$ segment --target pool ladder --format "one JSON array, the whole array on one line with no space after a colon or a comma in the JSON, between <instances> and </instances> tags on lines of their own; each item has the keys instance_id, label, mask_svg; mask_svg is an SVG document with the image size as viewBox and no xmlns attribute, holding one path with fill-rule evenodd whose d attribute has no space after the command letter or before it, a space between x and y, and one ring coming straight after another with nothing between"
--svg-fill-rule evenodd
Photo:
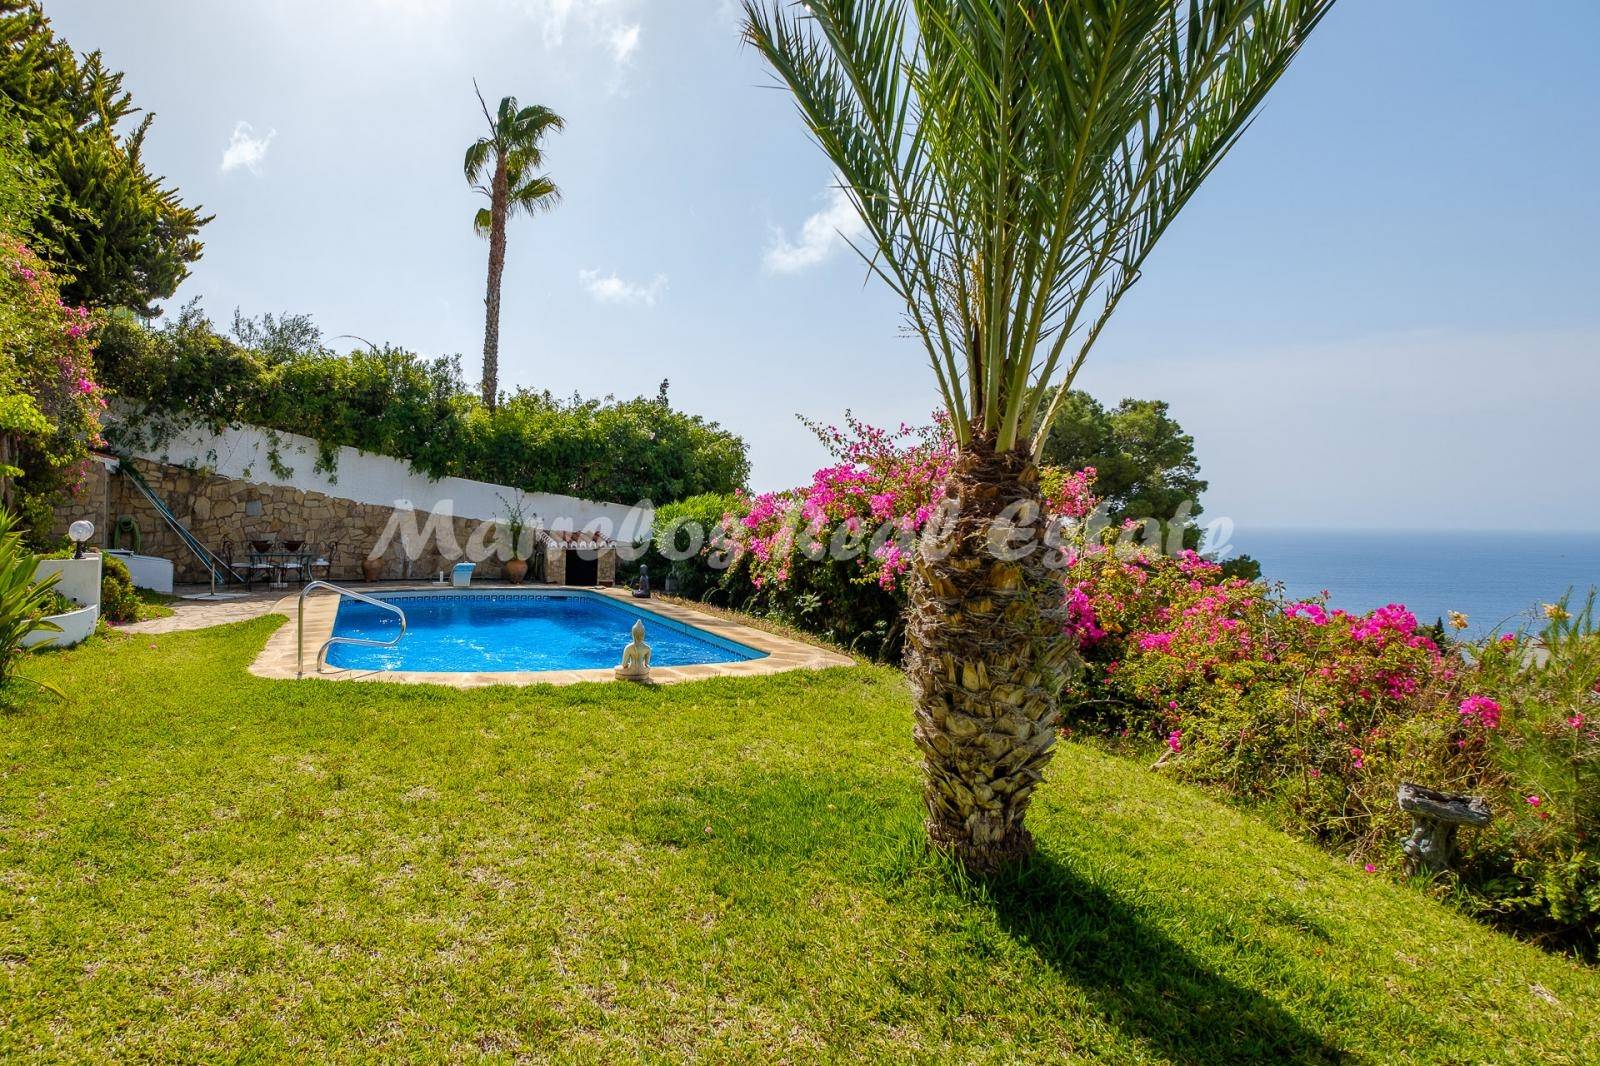
<instances>
[{"instance_id":1,"label":"pool ladder","mask_svg":"<svg viewBox=\"0 0 1600 1066\"><path fill-rule=\"evenodd\" d=\"M407 620L404 611L392 603L322 580L313 580L301 589L298 599L296 628L297 678L303 677L303 655L304 605L307 594L319 588L330 590L357 600L392 612L398 616L400 621L400 631L393 639L384 641L332 635L320 645L316 656L315 671L320 673L324 665L327 652L331 645L340 644L375 647L395 647L407 632Z\"/></svg>"}]
</instances>

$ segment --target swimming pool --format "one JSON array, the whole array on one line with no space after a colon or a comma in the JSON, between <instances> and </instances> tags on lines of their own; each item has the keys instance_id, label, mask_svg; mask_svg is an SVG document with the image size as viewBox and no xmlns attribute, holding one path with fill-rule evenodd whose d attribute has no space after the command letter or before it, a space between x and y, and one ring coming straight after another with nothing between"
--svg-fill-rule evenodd
<instances>
[{"instance_id":1,"label":"swimming pool","mask_svg":"<svg viewBox=\"0 0 1600 1066\"><path fill-rule=\"evenodd\" d=\"M766 653L600 594L577 591L530 590L513 592L399 593L380 597L406 613L407 633L394 647L371 647L335 644L328 649L327 665L340 669L448 673L487 673L611 669L618 664L635 620L643 620L653 666L667 667L739 662L766 657ZM334 620L333 635L378 640L392 640L400 624L393 612L343 597Z\"/></svg>"}]
</instances>

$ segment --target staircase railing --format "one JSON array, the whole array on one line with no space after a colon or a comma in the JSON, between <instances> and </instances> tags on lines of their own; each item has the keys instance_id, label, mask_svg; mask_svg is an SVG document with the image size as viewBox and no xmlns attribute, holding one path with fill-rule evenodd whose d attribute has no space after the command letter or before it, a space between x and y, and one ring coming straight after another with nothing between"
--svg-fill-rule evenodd
<instances>
[{"instance_id":1,"label":"staircase railing","mask_svg":"<svg viewBox=\"0 0 1600 1066\"><path fill-rule=\"evenodd\" d=\"M304 677L303 658L304 605L307 594L316 589L326 589L354 599L395 613L400 619L400 632L391 640L380 640L332 635L319 646L315 662L315 672L320 673L324 665L328 649L333 643L373 647L395 647L407 632L407 620L404 611L392 603L319 579L306 584L298 596L296 628L297 678Z\"/></svg>"},{"instance_id":2,"label":"staircase railing","mask_svg":"<svg viewBox=\"0 0 1600 1066\"><path fill-rule=\"evenodd\" d=\"M186 547L207 567L214 591L219 576L225 582L244 584L245 580L224 561L220 559L184 526L166 504L143 478L126 456L118 456L119 471L125 475Z\"/></svg>"}]
</instances>

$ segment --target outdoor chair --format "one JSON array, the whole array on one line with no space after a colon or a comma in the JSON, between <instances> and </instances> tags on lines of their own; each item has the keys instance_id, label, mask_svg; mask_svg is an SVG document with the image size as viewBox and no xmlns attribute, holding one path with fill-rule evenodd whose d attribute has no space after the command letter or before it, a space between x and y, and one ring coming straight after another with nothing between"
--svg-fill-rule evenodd
<instances>
[{"instance_id":1,"label":"outdoor chair","mask_svg":"<svg viewBox=\"0 0 1600 1066\"><path fill-rule=\"evenodd\" d=\"M337 542L331 542L324 546L320 553L312 552L308 557L307 570L311 577L323 580L331 580L333 567L338 548Z\"/></svg>"}]
</instances>

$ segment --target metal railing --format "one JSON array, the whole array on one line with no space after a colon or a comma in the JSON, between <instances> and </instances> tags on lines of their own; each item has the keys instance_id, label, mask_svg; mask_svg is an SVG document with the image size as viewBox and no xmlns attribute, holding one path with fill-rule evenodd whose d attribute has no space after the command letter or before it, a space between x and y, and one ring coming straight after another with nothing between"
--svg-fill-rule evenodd
<instances>
[{"instance_id":1,"label":"metal railing","mask_svg":"<svg viewBox=\"0 0 1600 1066\"><path fill-rule=\"evenodd\" d=\"M212 593L215 594L219 575L225 583L229 582L243 584L244 580L227 562L220 559L193 534L177 517L136 469L128 457L118 455L118 472L124 474L177 537L206 567L210 577Z\"/></svg>"},{"instance_id":2,"label":"metal railing","mask_svg":"<svg viewBox=\"0 0 1600 1066\"><path fill-rule=\"evenodd\" d=\"M332 635L320 645L316 656L315 671L321 673L328 649L332 644L343 644L374 647L395 647L407 632L407 621L404 611L392 603L318 579L306 584L301 590L298 597L296 626L297 678L303 677L303 655L304 605L307 594L319 588L330 590L356 600L394 612L400 619L400 631L393 639L384 641L361 638Z\"/></svg>"}]
</instances>

